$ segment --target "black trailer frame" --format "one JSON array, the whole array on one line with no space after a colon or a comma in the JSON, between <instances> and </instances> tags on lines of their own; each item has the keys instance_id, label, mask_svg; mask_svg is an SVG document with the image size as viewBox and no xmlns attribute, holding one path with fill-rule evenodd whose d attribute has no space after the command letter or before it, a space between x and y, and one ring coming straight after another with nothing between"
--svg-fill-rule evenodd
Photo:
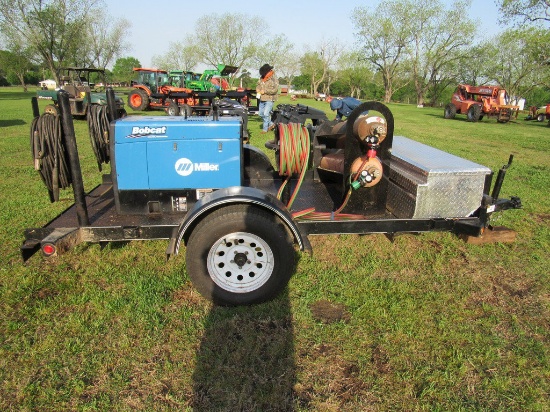
<instances>
[{"instance_id":1,"label":"black trailer frame","mask_svg":"<svg viewBox=\"0 0 550 412\"><path fill-rule=\"evenodd\" d=\"M59 97L62 121L69 157L74 164L72 168L75 203L43 227L26 229L23 243L20 249L23 260L27 260L40 250L47 256L63 253L81 242L101 243L140 240L170 240L167 250L167 256L177 253L181 239L185 239L182 230L186 231L188 220L204 209L231 204L231 196L213 207L208 196L196 202L187 213L151 213L147 215L127 215L117 213L113 185L109 175L104 175L103 182L88 193L84 193L73 126L68 105L68 95L61 91ZM486 177L483 199L479 208L471 217L449 218L397 218L387 212L363 219L347 220L317 220L313 221L294 219L279 201L269 194L277 191L276 187L277 181L271 171L265 171L266 161L255 147L243 144L244 158L247 163L263 162L264 171L260 179L253 179L246 173L243 187L235 188L241 197L236 196L235 202L250 202L287 216L287 223L301 249L311 251L307 237L311 235L344 234L366 234L379 233L386 234L415 233L438 231L445 231L468 236L480 236L489 226L489 216L494 212L509 209L521 208L520 198L498 199L507 168L511 165L513 157L499 171L492 191L489 195L493 174ZM319 193L319 185L305 184L301 190L304 198L314 205L315 199L323 199L322 205L326 207L327 193ZM107 92L110 111L115 112L113 89ZM37 103L34 97L33 102L34 116L39 116Z\"/></svg>"}]
</instances>

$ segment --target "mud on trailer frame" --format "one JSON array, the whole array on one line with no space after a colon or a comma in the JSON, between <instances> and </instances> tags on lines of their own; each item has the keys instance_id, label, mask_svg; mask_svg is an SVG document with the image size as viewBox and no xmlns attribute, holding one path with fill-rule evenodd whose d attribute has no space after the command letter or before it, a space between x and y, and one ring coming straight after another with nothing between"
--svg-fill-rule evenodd
<instances>
[{"instance_id":1,"label":"mud on trailer frame","mask_svg":"<svg viewBox=\"0 0 550 412\"><path fill-rule=\"evenodd\" d=\"M262 151L244 142L243 114L220 115L215 108L212 116L187 117L147 116L112 117L109 140L111 173L103 176L103 183L86 194L83 187L74 130L66 95L60 91L61 115L53 119L61 122L63 154L70 167L75 203L43 227L27 229L21 251L24 261L40 249L45 256L60 254L81 242L101 242L168 239L167 256L175 256L185 244L187 271L194 285L202 295L218 304L231 305L259 303L275 297L287 284L295 269L295 245L302 251L311 252L308 235L381 233L388 234L446 231L477 237L490 228L489 219L493 212L521 207L520 198L500 199L499 194L509 162L501 168L491 191L493 172L485 167L400 136L393 136L394 118L387 106L377 102L367 102L358 107L345 122L329 121L323 111L301 105L279 105L273 115L276 126L274 141L265 144L276 152L277 169ZM39 120L37 105L33 102L35 120ZM110 89L110 108L116 113Z\"/></svg>"}]
</instances>

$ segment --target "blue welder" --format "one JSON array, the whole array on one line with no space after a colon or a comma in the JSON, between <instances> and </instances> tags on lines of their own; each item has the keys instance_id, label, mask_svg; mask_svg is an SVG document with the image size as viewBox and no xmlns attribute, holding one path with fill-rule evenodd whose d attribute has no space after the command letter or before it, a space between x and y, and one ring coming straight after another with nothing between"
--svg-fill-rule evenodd
<instances>
[{"instance_id":1,"label":"blue welder","mask_svg":"<svg viewBox=\"0 0 550 412\"><path fill-rule=\"evenodd\" d=\"M157 213L186 212L189 206L205 194L217 189L242 185L242 147L241 140L242 118L234 116L215 118L191 117L129 116L112 123L114 139L111 141L113 189L118 213Z\"/></svg>"}]
</instances>

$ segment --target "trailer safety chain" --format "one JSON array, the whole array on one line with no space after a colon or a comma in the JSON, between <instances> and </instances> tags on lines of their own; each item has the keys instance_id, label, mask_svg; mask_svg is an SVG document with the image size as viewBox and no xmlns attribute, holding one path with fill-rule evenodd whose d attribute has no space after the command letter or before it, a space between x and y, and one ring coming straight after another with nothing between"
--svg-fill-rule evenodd
<instances>
[{"instance_id":1,"label":"trailer safety chain","mask_svg":"<svg viewBox=\"0 0 550 412\"><path fill-rule=\"evenodd\" d=\"M299 174L298 182L286 207L290 209L297 196L303 181L309 162L311 146L310 138L308 129L304 126L298 123L293 123L285 124L278 124L280 157L279 164L279 175L287 177L281 186L277 194L277 198L281 199L283 191L293 174ZM363 219L363 215L347 214L341 213L350 198L352 191L351 186L342 204L336 211L330 212L316 212L314 208L310 208L300 211L292 212L292 216L296 219L311 220L342 220Z\"/></svg>"},{"instance_id":2,"label":"trailer safety chain","mask_svg":"<svg viewBox=\"0 0 550 412\"><path fill-rule=\"evenodd\" d=\"M98 105L94 104L90 106L87 117L87 120L91 144L97 161L99 171L102 171L102 164L108 164L110 159L109 138L109 128L108 107L103 105Z\"/></svg>"},{"instance_id":3,"label":"trailer safety chain","mask_svg":"<svg viewBox=\"0 0 550 412\"><path fill-rule=\"evenodd\" d=\"M37 170L50 193L51 201L59 201L59 189L66 189L71 185L72 180L67 152L63 143L63 130L60 117L50 113L45 113L40 116L33 119L31 126L31 150L34 161L35 170Z\"/></svg>"}]
</instances>

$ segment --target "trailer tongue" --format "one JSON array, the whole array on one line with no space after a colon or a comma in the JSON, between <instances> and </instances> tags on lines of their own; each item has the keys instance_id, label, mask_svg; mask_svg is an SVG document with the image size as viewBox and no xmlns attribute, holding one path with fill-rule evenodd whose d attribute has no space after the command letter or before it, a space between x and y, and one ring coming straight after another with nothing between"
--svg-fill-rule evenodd
<instances>
[{"instance_id":1,"label":"trailer tongue","mask_svg":"<svg viewBox=\"0 0 550 412\"><path fill-rule=\"evenodd\" d=\"M224 114L215 107L212 116L182 117L131 116L111 122L109 141L110 145L111 175L104 176L103 183L84 196L77 163L69 159L78 159L70 117L61 104L64 149L72 169L75 204L42 228L27 229L21 251L25 261L40 249L45 256L61 254L80 242L102 242L167 239L167 256L175 256L185 244L188 273L197 289L207 298L219 304L234 305L262 302L276 296L288 282L295 268L294 244L301 250L311 251L308 235L351 233L357 234L443 231L478 236L490 228L489 219L493 212L522 206L519 198L499 199L503 178L513 158L500 170L491 194L490 190L493 173L488 168L403 137L393 135L394 119L389 109L381 103L368 102L357 108L345 122L329 121L324 113L307 106L279 105L275 113L275 141L267 145L275 151L275 167L264 153L244 142L246 120L242 111Z\"/></svg>"}]
</instances>

